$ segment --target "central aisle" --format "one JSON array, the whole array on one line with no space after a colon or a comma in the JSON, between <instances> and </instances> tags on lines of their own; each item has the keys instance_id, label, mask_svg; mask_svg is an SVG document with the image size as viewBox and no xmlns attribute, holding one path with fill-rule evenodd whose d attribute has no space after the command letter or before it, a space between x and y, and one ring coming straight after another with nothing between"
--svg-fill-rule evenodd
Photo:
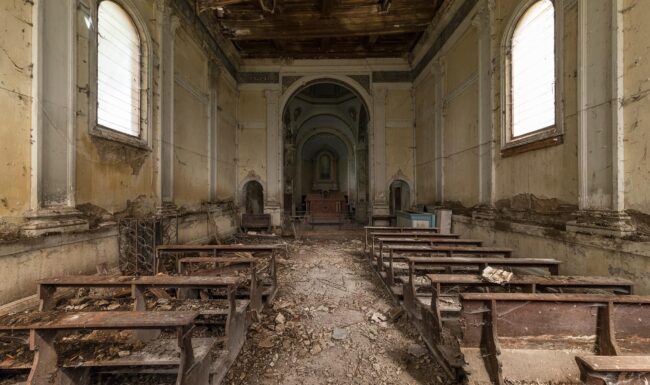
<instances>
[{"instance_id":1,"label":"central aisle","mask_svg":"<svg viewBox=\"0 0 650 385\"><path fill-rule=\"evenodd\" d=\"M391 318L396 309L363 255L362 231L341 231L319 230L304 234L300 241L290 241L288 258L278 258L280 289L273 308L265 313L262 322L253 325L244 349L227 377L226 384L273 384L292 385L367 384L378 385L387 384L418 385L443 383L441 372L404 316L392 323Z\"/></svg>"}]
</instances>

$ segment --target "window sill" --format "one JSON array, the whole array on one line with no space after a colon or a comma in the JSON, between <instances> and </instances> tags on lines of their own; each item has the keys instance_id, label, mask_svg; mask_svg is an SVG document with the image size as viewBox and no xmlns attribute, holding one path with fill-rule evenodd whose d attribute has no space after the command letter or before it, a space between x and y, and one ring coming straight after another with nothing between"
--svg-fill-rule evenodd
<instances>
[{"instance_id":1,"label":"window sill","mask_svg":"<svg viewBox=\"0 0 650 385\"><path fill-rule=\"evenodd\" d=\"M98 125L90 129L90 135L94 137L115 142L132 147L138 149L146 151L152 151L152 149L148 142L144 139L124 134L103 126Z\"/></svg>"},{"instance_id":2,"label":"window sill","mask_svg":"<svg viewBox=\"0 0 650 385\"><path fill-rule=\"evenodd\" d=\"M537 150L563 144L563 134L552 133L552 135L536 136L508 143L501 148L501 157L504 158L518 155L523 153Z\"/></svg>"}]
</instances>

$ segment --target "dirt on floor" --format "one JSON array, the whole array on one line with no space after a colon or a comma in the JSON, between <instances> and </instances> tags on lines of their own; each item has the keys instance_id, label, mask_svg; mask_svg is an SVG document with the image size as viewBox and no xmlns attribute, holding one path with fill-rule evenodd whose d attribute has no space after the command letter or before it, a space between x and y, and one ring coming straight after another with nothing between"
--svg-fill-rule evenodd
<instances>
[{"instance_id":1,"label":"dirt on floor","mask_svg":"<svg viewBox=\"0 0 650 385\"><path fill-rule=\"evenodd\" d=\"M243 350L227 376L225 384L241 385L250 384L315 385L336 384L367 385L423 385L447 383L444 376L415 330L391 300L364 255L363 235L362 231L334 231L325 229L303 233L300 240L289 240L287 256L279 259L280 290L272 309L266 311L261 321L253 325Z\"/></svg>"}]
</instances>

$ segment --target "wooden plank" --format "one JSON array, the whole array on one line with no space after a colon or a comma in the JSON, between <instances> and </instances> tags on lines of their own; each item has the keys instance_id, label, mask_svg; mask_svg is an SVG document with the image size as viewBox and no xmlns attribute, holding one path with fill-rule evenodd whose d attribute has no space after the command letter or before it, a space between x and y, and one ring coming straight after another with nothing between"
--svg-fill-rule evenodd
<instances>
[{"instance_id":1,"label":"wooden plank","mask_svg":"<svg viewBox=\"0 0 650 385\"><path fill-rule=\"evenodd\" d=\"M397 238L375 237L376 241L386 245L395 244L406 244L404 245L412 244L447 245L445 244L454 245L469 245L477 247L481 247L483 242L482 240L472 239L465 239L443 238Z\"/></svg>"},{"instance_id":2,"label":"wooden plank","mask_svg":"<svg viewBox=\"0 0 650 385\"><path fill-rule=\"evenodd\" d=\"M186 326L190 326L198 316L200 312L190 311L158 312L138 311L114 311L112 312L93 312L65 313L55 319L23 325L0 325L0 330L65 330L88 329L156 329ZM48 313L43 313L44 318L48 316Z\"/></svg>"},{"instance_id":3,"label":"wooden plank","mask_svg":"<svg viewBox=\"0 0 650 385\"><path fill-rule=\"evenodd\" d=\"M244 280L234 277L214 277L178 276L161 275L153 276L105 276L91 275L85 276L68 276L43 279L37 282L41 285L64 287L128 287L134 285L138 285L154 287L198 287L240 285Z\"/></svg>"},{"instance_id":4,"label":"wooden plank","mask_svg":"<svg viewBox=\"0 0 650 385\"><path fill-rule=\"evenodd\" d=\"M627 279L612 277L588 276L546 276L526 275L518 276L516 275L507 283L512 284L533 284L543 286L571 286L575 287L586 286L594 286L605 287L610 286L633 287L633 282ZM434 283L448 284L453 285L455 284L460 285L484 284L488 283L480 275L464 274L427 274L426 277Z\"/></svg>"},{"instance_id":5,"label":"wooden plank","mask_svg":"<svg viewBox=\"0 0 650 385\"><path fill-rule=\"evenodd\" d=\"M596 303L605 303L612 302L615 304L650 304L650 296L640 296L636 295L622 296L595 294L541 294L537 293L533 294L529 293L465 293L460 295L463 301L488 301L492 300L501 301L522 301L563 302Z\"/></svg>"},{"instance_id":6,"label":"wooden plank","mask_svg":"<svg viewBox=\"0 0 650 385\"><path fill-rule=\"evenodd\" d=\"M650 373L650 356L577 356L575 360L582 364L591 371L596 372L625 372L646 373Z\"/></svg>"},{"instance_id":7,"label":"wooden plank","mask_svg":"<svg viewBox=\"0 0 650 385\"><path fill-rule=\"evenodd\" d=\"M473 254L509 254L514 251L510 248L486 247L456 246L422 246L400 245L388 245L384 247L389 251L398 252L407 252L411 251L418 252L438 252L445 253L447 252Z\"/></svg>"},{"instance_id":8,"label":"wooden plank","mask_svg":"<svg viewBox=\"0 0 650 385\"><path fill-rule=\"evenodd\" d=\"M272 251L281 250L281 245L190 245L186 244L184 245L162 245L157 247L158 251L199 251L214 251L212 250L220 251L245 252Z\"/></svg>"},{"instance_id":9,"label":"wooden plank","mask_svg":"<svg viewBox=\"0 0 650 385\"><path fill-rule=\"evenodd\" d=\"M226 263L255 263L259 261L259 259L254 257L186 257L179 259L178 263L217 263L221 264Z\"/></svg>"}]
</instances>

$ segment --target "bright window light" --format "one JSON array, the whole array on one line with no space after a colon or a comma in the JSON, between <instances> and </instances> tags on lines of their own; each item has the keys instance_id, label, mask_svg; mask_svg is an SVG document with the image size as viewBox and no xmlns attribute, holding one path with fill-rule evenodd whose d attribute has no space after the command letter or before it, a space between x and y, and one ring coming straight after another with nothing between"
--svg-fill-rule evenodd
<instances>
[{"instance_id":1,"label":"bright window light","mask_svg":"<svg viewBox=\"0 0 650 385\"><path fill-rule=\"evenodd\" d=\"M531 6L517 23L512 39L511 63L512 101L512 137L518 137L555 125L555 46L554 7L551 0L540 0Z\"/></svg>"},{"instance_id":2,"label":"bright window light","mask_svg":"<svg viewBox=\"0 0 650 385\"><path fill-rule=\"evenodd\" d=\"M141 62L141 46L139 34L132 20L123 8L111 1L104 1L100 3L98 14L98 105L97 109L98 124L107 128L133 136L140 136Z\"/></svg>"}]
</instances>

